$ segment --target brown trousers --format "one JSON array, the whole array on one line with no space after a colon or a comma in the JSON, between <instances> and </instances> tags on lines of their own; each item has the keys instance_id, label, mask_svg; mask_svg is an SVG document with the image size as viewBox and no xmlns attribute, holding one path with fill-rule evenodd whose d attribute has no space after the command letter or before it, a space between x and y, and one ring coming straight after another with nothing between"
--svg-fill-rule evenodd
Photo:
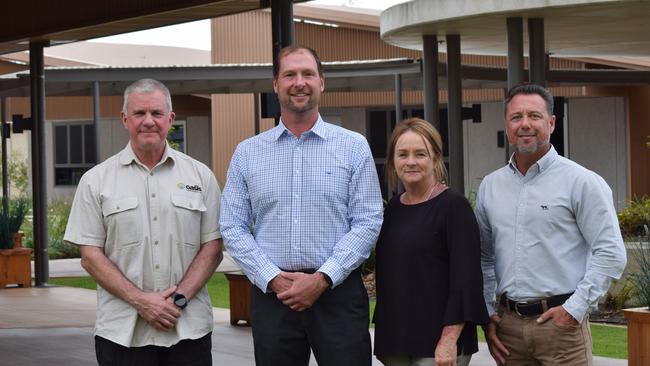
<instances>
[{"instance_id":1,"label":"brown trousers","mask_svg":"<svg viewBox=\"0 0 650 366\"><path fill-rule=\"evenodd\" d=\"M560 365L583 366L593 366L592 347L592 340L587 316L581 324L567 327L558 325L551 319L542 324L536 322L537 317L523 317L500 306L499 313L501 320L497 329L497 334L500 340L510 352L506 362L507 366L526 366L530 365L543 366Z\"/></svg>"}]
</instances>

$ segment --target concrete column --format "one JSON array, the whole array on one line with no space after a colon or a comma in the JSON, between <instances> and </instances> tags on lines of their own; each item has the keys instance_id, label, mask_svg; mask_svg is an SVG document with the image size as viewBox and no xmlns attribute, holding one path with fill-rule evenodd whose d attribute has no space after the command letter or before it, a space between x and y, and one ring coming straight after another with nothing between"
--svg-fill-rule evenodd
<instances>
[{"instance_id":1,"label":"concrete column","mask_svg":"<svg viewBox=\"0 0 650 366\"><path fill-rule=\"evenodd\" d=\"M507 37L508 47L507 60L508 64L507 75L507 86L508 90L514 86L524 81L524 66L523 33L523 22L522 18L518 17L516 18L507 18Z\"/></svg>"},{"instance_id":2,"label":"concrete column","mask_svg":"<svg viewBox=\"0 0 650 366\"><path fill-rule=\"evenodd\" d=\"M396 119L396 123L399 123L402 119L403 110L402 99L402 74L396 74L395 77L395 105Z\"/></svg>"},{"instance_id":3,"label":"concrete column","mask_svg":"<svg viewBox=\"0 0 650 366\"><path fill-rule=\"evenodd\" d=\"M7 122L6 97L2 96L0 99L0 122L2 137L1 136L2 150L2 195L3 193L2 202L2 208L4 217L7 217L8 211L9 196L8 179L8 166L7 145L7 141L9 129Z\"/></svg>"},{"instance_id":4,"label":"concrete column","mask_svg":"<svg viewBox=\"0 0 650 366\"><path fill-rule=\"evenodd\" d=\"M523 37L523 19L519 17L515 18L507 18L507 37L508 47L507 60L508 64L507 75L507 88L506 92L516 85L524 81L524 60ZM505 162L509 160L511 153L509 144L506 137L504 153L505 151Z\"/></svg>"},{"instance_id":5,"label":"concrete column","mask_svg":"<svg viewBox=\"0 0 650 366\"><path fill-rule=\"evenodd\" d=\"M98 163L102 160L100 156L100 145L101 141L100 136L100 95L99 82L95 81L94 80L93 84L93 123L94 127L95 147L95 162Z\"/></svg>"},{"instance_id":6,"label":"concrete column","mask_svg":"<svg viewBox=\"0 0 650 366\"><path fill-rule=\"evenodd\" d=\"M529 42L529 78L530 82L544 86L546 85L546 60L544 34L544 18L528 18Z\"/></svg>"},{"instance_id":7,"label":"concrete column","mask_svg":"<svg viewBox=\"0 0 650 366\"><path fill-rule=\"evenodd\" d=\"M272 29L273 55L274 59L282 48L294 43L293 5L292 0L273 0L271 3Z\"/></svg>"},{"instance_id":8,"label":"concrete column","mask_svg":"<svg viewBox=\"0 0 650 366\"><path fill-rule=\"evenodd\" d=\"M47 43L37 42L30 42L29 48L30 68L31 115L33 124L31 133L32 153L32 179L33 201L33 222L34 230L33 234L34 244L35 276L35 286L41 286L47 284L49 276L47 214L47 192L45 158L45 93L44 70L44 55L43 50Z\"/></svg>"},{"instance_id":9,"label":"concrete column","mask_svg":"<svg viewBox=\"0 0 650 366\"><path fill-rule=\"evenodd\" d=\"M425 119L438 129L440 128L438 109L439 111L438 92L438 77L437 73L438 69L438 50L437 35L423 35L423 63L422 67L423 75L423 85L424 113Z\"/></svg>"},{"instance_id":10,"label":"concrete column","mask_svg":"<svg viewBox=\"0 0 650 366\"><path fill-rule=\"evenodd\" d=\"M273 0L271 3L272 29L272 44L273 60L275 60L281 49L294 43L293 5L293 0ZM275 125L279 125L279 117L275 117ZM279 111L279 102L277 99L273 102L278 106Z\"/></svg>"},{"instance_id":11,"label":"concrete column","mask_svg":"<svg viewBox=\"0 0 650 366\"><path fill-rule=\"evenodd\" d=\"M449 155L449 186L454 188L461 192L465 192L464 183L464 165L463 148L462 101L461 58L460 35L446 35L447 51L448 106L448 142L447 140Z\"/></svg>"}]
</instances>

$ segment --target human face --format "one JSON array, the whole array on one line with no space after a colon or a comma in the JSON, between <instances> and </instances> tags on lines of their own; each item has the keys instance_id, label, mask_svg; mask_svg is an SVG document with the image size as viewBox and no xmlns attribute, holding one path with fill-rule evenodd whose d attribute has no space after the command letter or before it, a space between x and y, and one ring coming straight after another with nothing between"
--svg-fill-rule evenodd
<instances>
[{"instance_id":1,"label":"human face","mask_svg":"<svg viewBox=\"0 0 650 366\"><path fill-rule=\"evenodd\" d=\"M299 50L283 56L280 60L278 76L273 81L274 90L278 97L280 103L282 116L284 116L290 113L299 114L306 114L310 112L317 112L321 94L324 90L324 78L319 75L316 61L312 55L306 50Z\"/></svg>"},{"instance_id":2,"label":"human face","mask_svg":"<svg viewBox=\"0 0 650 366\"><path fill-rule=\"evenodd\" d=\"M509 142L514 148L516 153L525 155L527 154L541 157L547 151L550 146L550 136L554 129L555 125L555 116L549 116L546 104L543 98L536 94L520 94L513 97L507 107L506 114L506 129Z\"/></svg>"},{"instance_id":3,"label":"human face","mask_svg":"<svg viewBox=\"0 0 650 366\"><path fill-rule=\"evenodd\" d=\"M420 135L410 130L402 134L398 139L395 146L395 152L393 158L397 175L407 189L411 186L418 185L428 188L434 182L434 169L433 150L431 144Z\"/></svg>"},{"instance_id":4,"label":"human face","mask_svg":"<svg viewBox=\"0 0 650 366\"><path fill-rule=\"evenodd\" d=\"M121 116L124 126L128 130L132 147L136 153L141 152L162 152L165 147L168 132L175 118L175 114L169 111L165 96L161 91L155 91L151 93L132 93L128 96L127 113L122 112Z\"/></svg>"}]
</instances>

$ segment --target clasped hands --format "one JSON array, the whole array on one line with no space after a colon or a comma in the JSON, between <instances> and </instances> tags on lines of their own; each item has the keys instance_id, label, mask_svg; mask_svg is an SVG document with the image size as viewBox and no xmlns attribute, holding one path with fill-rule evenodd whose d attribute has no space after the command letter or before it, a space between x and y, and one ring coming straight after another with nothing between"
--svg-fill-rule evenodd
<instances>
[{"instance_id":1,"label":"clasped hands","mask_svg":"<svg viewBox=\"0 0 650 366\"><path fill-rule=\"evenodd\" d=\"M140 292L135 302L134 306L141 317L151 326L159 330L168 331L175 327L177 320L181 315L181 311L173 302L172 295L176 290L177 286L173 286L161 292Z\"/></svg>"},{"instance_id":2,"label":"clasped hands","mask_svg":"<svg viewBox=\"0 0 650 366\"><path fill-rule=\"evenodd\" d=\"M318 272L311 274L300 272L280 272L269 284L270 289L275 292L278 299L295 311L303 311L311 307L329 286L322 273Z\"/></svg>"}]
</instances>

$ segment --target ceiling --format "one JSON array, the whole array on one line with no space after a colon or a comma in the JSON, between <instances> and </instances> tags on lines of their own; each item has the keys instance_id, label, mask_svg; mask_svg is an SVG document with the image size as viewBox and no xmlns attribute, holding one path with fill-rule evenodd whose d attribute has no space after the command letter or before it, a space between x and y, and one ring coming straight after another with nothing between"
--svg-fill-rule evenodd
<instances>
[{"instance_id":1,"label":"ceiling","mask_svg":"<svg viewBox=\"0 0 650 366\"><path fill-rule=\"evenodd\" d=\"M21 1L7 1L2 3L2 26L0 30L0 55L29 49L29 42L46 42L50 45L56 45L181 23L197 20L217 17L269 7L271 0L121 0L99 1L77 0L23 0ZM295 4L306 0L293 0Z\"/></svg>"}]
</instances>

